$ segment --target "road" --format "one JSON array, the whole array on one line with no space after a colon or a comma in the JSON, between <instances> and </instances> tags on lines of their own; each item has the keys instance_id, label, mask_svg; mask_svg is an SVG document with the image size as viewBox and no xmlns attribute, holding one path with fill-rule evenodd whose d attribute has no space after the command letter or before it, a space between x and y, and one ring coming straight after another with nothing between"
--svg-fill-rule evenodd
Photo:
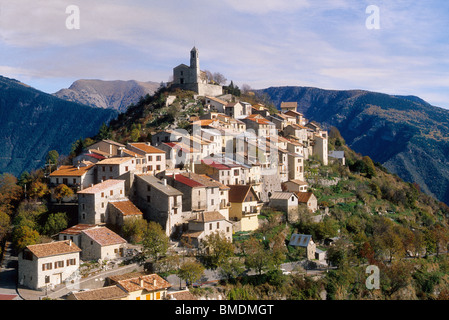
<instances>
[{"instance_id":1,"label":"road","mask_svg":"<svg viewBox=\"0 0 449 320\"><path fill-rule=\"evenodd\" d=\"M7 242L5 246L5 252L3 258L1 262L0 271L0 300L23 300L19 295L17 288L16 282L17 276L17 257L15 257L11 254L12 250L9 242Z\"/></svg>"}]
</instances>

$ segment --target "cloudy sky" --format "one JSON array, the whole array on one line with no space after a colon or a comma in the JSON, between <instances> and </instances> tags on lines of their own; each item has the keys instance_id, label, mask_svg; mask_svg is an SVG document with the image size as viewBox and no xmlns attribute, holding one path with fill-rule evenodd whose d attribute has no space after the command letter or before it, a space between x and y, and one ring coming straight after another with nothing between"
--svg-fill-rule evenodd
<instances>
[{"instance_id":1,"label":"cloudy sky","mask_svg":"<svg viewBox=\"0 0 449 320\"><path fill-rule=\"evenodd\" d=\"M449 1L439 0L413 1L391 0L224 0L217 1L197 0L94 0L0 0L0 75L16 79L49 93L68 87L77 79L168 81L174 67L182 63L189 64L189 52L194 45L199 48L201 69L221 73L238 85L247 84L256 89L287 85L310 86L328 89L362 89L393 94L416 95L435 105L449 109ZM79 29L72 29L75 11L66 10L71 4L79 7ZM379 20L371 9L373 5L379 9ZM369 26L379 22L379 29L367 28L367 20Z\"/></svg>"}]
</instances>

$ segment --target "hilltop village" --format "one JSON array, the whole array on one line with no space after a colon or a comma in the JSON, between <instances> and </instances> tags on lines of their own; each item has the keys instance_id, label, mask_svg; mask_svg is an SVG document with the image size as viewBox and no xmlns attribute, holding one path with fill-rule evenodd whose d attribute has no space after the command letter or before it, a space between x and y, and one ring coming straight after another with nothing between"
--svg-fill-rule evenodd
<instances>
[{"instance_id":1,"label":"hilltop village","mask_svg":"<svg viewBox=\"0 0 449 320\"><path fill-rule=\"evenodd\" d=\"M61 197L52 196L52 202L77 206L77 223L60 232L52 242L27 246L19 255L19 285L35 290L56 286L79 277L80 261L120 259L130 254L129 245L119 234L128 220L143 219L158 223L174 247L200 248L204 240L212 234L217 234L231 242L235 233L251 233L259 228L259 217L263 206L286 212L289 223L298 221L299 206L312 213L318 210L317 198L310 190L304 176L305 161L312 157L326 166L329 160L328 145L328 133L317 124L304 118L295 102L282 103L280 112L273 114L262 104L253 105L223 92L222 86L207 81L205 74L199 67L198 49L192 48L190 67L183 64L174 68L172 88L196 92L195 98L204 100L204 111L201 116L193 116L189 118L190 130L178 129L162 130L152 135L151 141L120 143L106 138L90 145L73 158L71 165L60 165L49 176L49 187L53 189L64 186L76 191ZM126 299L133 298L162 299L167 297L168 282L155 274L144 276L129 275L116 280L113 292L120 292L120 298ZM310 235L293 234L291 243L307 248L307 259L324 261L324 252L317 249ZM331 155L335 161L344 161L344 154ZM167 96L167 107L176 100L176 96ZM73 299L82 299L82 293L72 294ZM134 285L133 291L128 288Z\"/></svg>"}]
</instances>

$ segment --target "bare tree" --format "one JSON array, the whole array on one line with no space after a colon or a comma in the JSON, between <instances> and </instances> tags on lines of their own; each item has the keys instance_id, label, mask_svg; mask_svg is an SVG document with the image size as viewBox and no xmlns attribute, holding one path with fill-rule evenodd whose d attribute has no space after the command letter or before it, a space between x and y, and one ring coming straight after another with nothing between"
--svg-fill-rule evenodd
<instances>
[{"instance_id":1,"label":"bare tree","mask_svg":"<svg viewBox=\"0 0 449 320\"><path fill-rule=\"evenodd\" d=\"M225 85L227 81L227 79L220 73L219 72L215 72L213 75L213 79L217 84L221 85Z\"/></svg>"}]
</instances>

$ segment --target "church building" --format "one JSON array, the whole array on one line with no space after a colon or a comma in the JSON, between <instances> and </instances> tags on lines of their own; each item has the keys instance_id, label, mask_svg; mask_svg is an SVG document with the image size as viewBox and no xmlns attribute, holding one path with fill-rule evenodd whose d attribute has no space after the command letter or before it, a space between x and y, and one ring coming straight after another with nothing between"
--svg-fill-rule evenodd
<instances>
[{"instance_id":1,"label":"church building","mask_svg":"<svg viewBox=\"0 0 449 320\"><path fill-rule=\"evenodd\" d=\"M222 86L208 83L207 77L205 72L200 70L199 55L199 50L195 46L190 53L190 66L184 65L186 64L181 64L173 69L173 80L172 87L196 92L199 96L219 96L223 94L223 90Z\"/></svg>"}]
</instances>

